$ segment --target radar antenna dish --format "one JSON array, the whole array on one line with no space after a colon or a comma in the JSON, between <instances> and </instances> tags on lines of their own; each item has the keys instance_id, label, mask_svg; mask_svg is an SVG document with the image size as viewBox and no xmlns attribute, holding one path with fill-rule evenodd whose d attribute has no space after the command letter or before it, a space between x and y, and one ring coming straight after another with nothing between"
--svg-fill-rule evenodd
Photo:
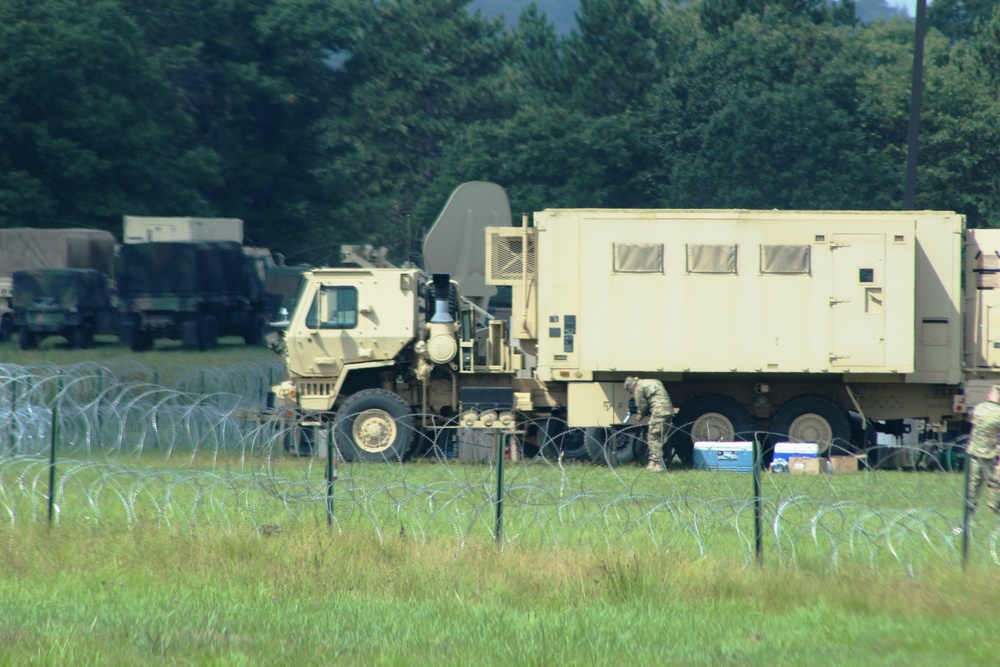
<instances>
[{"instance_id":1,"label":"radar antenna dish","mask_svg":"<svg viewBox=\"0 0 1000 667\"><path fill-rule=\"evenodd\" d=\"M453 191L434 224L425 236L423 248L424 268L430 274L447 273L460 284L462 295L484 310L497 289L485 283L485 229L489 226L511 226L511 216L509 203L505 190L494 182L466 182Z\"/></svg>"}]
</instances>

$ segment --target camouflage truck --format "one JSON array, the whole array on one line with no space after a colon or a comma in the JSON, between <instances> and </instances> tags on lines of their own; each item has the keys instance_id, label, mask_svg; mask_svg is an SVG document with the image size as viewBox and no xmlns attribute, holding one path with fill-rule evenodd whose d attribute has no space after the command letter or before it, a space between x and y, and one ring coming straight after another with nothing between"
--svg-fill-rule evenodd
<instances>
[{"instance_id":1,"label":"camouflage truck","mask_svg":"<svg viewBox=\"0 0 1000 667\"><path fill-rule=\"evenodd\" d=\"M12 301L15 326L19 334L19 343L22 350L34 349L46 337L55 335L64 337L71 347L85 349L93 347L95 335L116 335L114 294L106 274L90 269L37 269L15 272L12 277L13 295Z\"/></svg>"},{"instance_id":2,"label":"camouflage truck","mask_svg":"<svg viewBox=\"0 0 1000 667\"><path fill-rule=\"evenodd\" d=\"M115 238L110 232L88 229L54 229L10 228L0 230L0 343L9 341L16 330L11 300L13 296L12 275L17 271L40 269L57 269L64 268L93 269L103 273L113 280L114 274Z\"/></svg>"},{"instance_id":3,"label":"camouflage truck","mask_svg":"<svg viewBox=\"0 0 1000 667\"><path fill-rule=\"evenodd\" d=\"M201 350L215 349L220 336L243 336L246 344L261 344L266 333L265 298L261 257L246 254L238 242L154 242L123 245L119 257L120 337L134 351L149 351L157 338L175 339Z\"/></svg>"},{"instance_id":4,"label":"camouflage truck","mask_svg":"<svg viewBox=\"0 0 1000 667\"><path fill-rule=\"evenodd\" d=\"M628 397L622 382L629 375L662 380L677 409L668 448L690 464L694 441L764 440L768 445L787 440L850 448L862 444L866 425L918 417L939 425L960 422L1000 376L1000 327L993 323L1000 308L1000 230L966 229L964 216L949 212L552 209L538 212L521 224L484 227L485 285L510 288L510 320L491 319L463 296L459 281L413 269L318 269L310 272L285 334L288 379L274 388L276 408L295 420L308 413L313 424L331 424L344 459L401 459L410 454L422 428L433 442L442 428L500 428L523 433L525 443L551 453L608 460L618 456ZM502 220L493 203L480 210L470 202L457 218ZM490 200L489 188L471 199Z\"/></svg>"}]
</instances>

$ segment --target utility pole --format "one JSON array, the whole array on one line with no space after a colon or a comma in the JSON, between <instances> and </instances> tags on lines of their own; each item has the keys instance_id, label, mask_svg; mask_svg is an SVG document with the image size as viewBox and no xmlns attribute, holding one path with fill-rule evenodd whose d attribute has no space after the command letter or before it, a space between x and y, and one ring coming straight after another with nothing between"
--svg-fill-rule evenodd
<instances>
[{"instance_id":1,"label":"utility pole","mask_svg":"<svg viewBox=\"0 0 1000 667\"><path fill-rule=\"evenodd\" d=\"M916 184L918 153L922 82L922 71L924 44L924 38L926 30L926 12L927 0L917 0L915 26L911 91L908 138L908 154L904 195L904 210L912 210L916 208Z\"/></svg>"}]
</instances>

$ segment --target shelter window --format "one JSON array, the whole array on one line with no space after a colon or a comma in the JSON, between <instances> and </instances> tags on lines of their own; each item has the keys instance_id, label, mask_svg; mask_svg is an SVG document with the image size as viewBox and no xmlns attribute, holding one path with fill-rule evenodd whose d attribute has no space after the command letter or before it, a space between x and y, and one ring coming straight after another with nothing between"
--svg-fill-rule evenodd
<instances>
[{"instance_id":1,"label":"shelter window","mask_svg":"<svg viewBox=\"0 0 1000 667\"><path fill-rule=\"evenodd\" d=\"M615 273L664 273L664 244L646 243L613 243L613 269Z\"/></svg>"},{"instance_id":2,"label":"shelter window","mask_svg":"<svg viewBox=\"0 0 1000 667\"><path fill-rule=\"evenodd\" d=\"M807 245L760 245L760 274L771 274L790 275L811 274L811 247Z\"/></svg>"},{"instance_id":3,"label":"shelter window","mask_svg":"<svg viewBox=\"0 0 1000 667\"><path fill-rule=\"evenodd\" d=\"M312 329L351 329L356 327L358 323L358 295L356 287L346 286L322 286L312 303L306 317L306 327Z\"/></svg>"},{"instance_id":4,"label":"shelter window","mask_svg":"<svg viewBox=\"0 0 1000 667\"><path fill-rule=\"evenodd\" d=\"M688 244L686 248L687 260L687 272L701 274L737 274L737 245L707 244Z\"/></svg>"}]
</instances>

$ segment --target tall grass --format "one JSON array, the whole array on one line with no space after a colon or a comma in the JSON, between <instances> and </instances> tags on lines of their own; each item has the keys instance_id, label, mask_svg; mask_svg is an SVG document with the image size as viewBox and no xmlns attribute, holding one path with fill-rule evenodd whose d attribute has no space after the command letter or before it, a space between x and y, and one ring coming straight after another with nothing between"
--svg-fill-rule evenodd
<instances>
[{"instance_id":1,"label":"tall grass","mask_svg":"<svg viewBox=\"0 0 1000 667\"><path fill-rule=\"evenodd\" d=\"M575 664L799 665L812 664L965 665L994 664L996 621L1000 612L1000 572L966 577L948 568L917 578L859 570L832 575L821 571L747 568L724 558L684 559L649 550L596 553L584 550L497 550L487 543L459 548L447 538L417 545L403 533L378 540L367 532L338 533L310 525L265 534L243 529L221 531L137 530L111 533L79 527L46 528L31 526L4 530L0 540L0 661L6 664L123 664L152 663L528 665Z\"/></svg>"}]
</instances>

